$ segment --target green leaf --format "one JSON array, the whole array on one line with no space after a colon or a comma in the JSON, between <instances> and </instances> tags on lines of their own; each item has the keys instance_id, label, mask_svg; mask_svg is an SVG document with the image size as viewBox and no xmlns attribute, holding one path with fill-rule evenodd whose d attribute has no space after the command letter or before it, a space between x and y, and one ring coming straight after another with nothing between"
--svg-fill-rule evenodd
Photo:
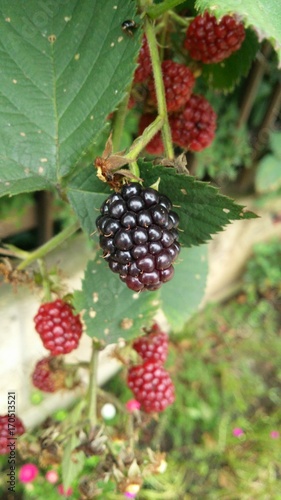
<instances>
[{"instance_id":1,"label":"green leaf","mask_svg":"<svg viewBox=\"0 0 281 500\"><path fill-rule=\"evenodd\" d=\"M99 214L100 214L99 209L109 193L108 186L97 178L95 166L89 166L77 174L75 178L69 184L67 192L68 198L74 210L78 217L82 227L90 236L96 229L95 221Z\"/></svg>"},{"instance_id":2,"label":"green leaf","mask_svg":"<svg viewBox=\"0 0 281 500\"><path fill-rule=\"evenodd\" d=\"M0 195L36 190L67 183L67 179L104 126L108 114L113 111L124 97L132 78L140 45L141 30L140 25L132 38L122 32L121 25L124 19L135 18L135 2L88 0L47 1L33 0L26 2L19 0L0 0L0 76L1 80L0 99Z\"/></svg>"},{"instance_id":3,"label":"green leaf","mask_svg":"<svg viewBox=\"0 0 281 500\"><path fill-rule=\"evenodd\" d=\"M270 191L275 191L281 187L281 178L280 159L274 156L269 154L264 157L260 162L257 169L255 182L257 191L263 193Z\"/></svg>"},{"instance_id":4,"label":"green leaf","mask_svg":"<svg viewBox=\"0 0 281 500\"><path fill-rule=\"evenodd\" d=\"M280 0L268 0L264 1L250 0L245 0L237 2L237 0L196 0L195 6L201 13L208 9L213 14L218 17L228 14L235 13L241 17L246 27L250 26L256 29L260 40L263 39L268 39L272 44L278 55L280 63L281 61L281 7Z\"/></svg>"},{"instance_id":5,"label":"green leaf","mask_svg":"<svg viewBox=\"0 0 281 500\"><path fill-rule=\"evenodd\" d=\"M258 40L256 35L253 30L248 29L246 32L246 36L241 48L224 61L217 64L207 64L203 65L202 75L205 79L210 87L214 89L229 92L239 83L242 77L247 76L248 73L259 46Z\"/></svg>"},{"instance_id":6,"label":"green leaf","mask_svg":"<svg viewBox=\"0 0 281 500\"><path fill-rule=\"evenodd\" d=\"M196 181L194 177L182 174L177 174L175 170L171 168L156 166L149 162L139 161L141 173L141 177L145 179L146 186L155 183L159 177L161 179L159 191L168 196L172 200L175 211L180 215L180 225L179 223L180 234L179 238L182 245L186 246L199 245L210 239L212 235L220 231L233 220L243 220L258 217L251 212L243 211L243 206L237 204L231 199L219 193L218 189L204 182Z\"/></svg>"},{"instance_id":7,"label":"green leaf","mask_svg":"<svg viewBox=\"0 0 281 500\"><path fill-rule=\"evenodd\" d=\"M169 323L174 331L181 331L186 322L197 310L203 298L205 289L208 271L207 246L202 244L200 247L188 248L182 248L178 261L174 264L175 270L175 274L172 280L161 287L160 292L161 307Z\"/></svg>"},{"instance_id":8,"label":"green leaf","mask_svg":"<svg viewBox=\"0 0 281 500\"><path fill-rule=\"evenodd\" d=\"M159 305L159 294L156 292L151 292L135 293L128 289L118 276L109 269L106 263L99 254L95 260L89 261L82 284L82 291L75 291L74 296L74 306L79 311L83 311L83 320L87 328L86 332L91 338L95 338L108 344L117 342L120 338L128 340L138 336L142 328L151 322Z\"/></svg>"}]
</instances>

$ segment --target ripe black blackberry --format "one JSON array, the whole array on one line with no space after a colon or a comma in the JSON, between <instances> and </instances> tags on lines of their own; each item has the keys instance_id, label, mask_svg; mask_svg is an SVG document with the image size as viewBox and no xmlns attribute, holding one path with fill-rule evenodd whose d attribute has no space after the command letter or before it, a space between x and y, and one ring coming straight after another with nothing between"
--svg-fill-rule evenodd
<instances>
[{"instance_id":1,"label":"ripe black blackberry","mask_svg":"<svg viewBox=\"0 0 281 500\"><path fill-rule=\"evenodd\" d=\"M101 215L97 218L96 223L100 236L100 245L103 250L103 255L111 270L119 275L129 288L135 291L150 290L156 290L165 282L169 281L174 275L173 263L179 254L180 248L177 228L179 221L177 213L172 210L172 204L168 197L151 188L144 188L138 183L125 184L120 193L113 193L105 201L100 209Z\"/></svg>"}]
</instances>

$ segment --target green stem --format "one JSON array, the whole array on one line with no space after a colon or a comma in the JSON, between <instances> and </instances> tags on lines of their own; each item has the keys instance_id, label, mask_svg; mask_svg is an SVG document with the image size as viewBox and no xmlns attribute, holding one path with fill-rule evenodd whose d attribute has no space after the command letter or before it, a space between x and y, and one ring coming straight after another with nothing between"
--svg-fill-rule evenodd
<instances>
[{"instance_id":1,"label":"green stem","mask_svg":"<svg viewBox=\"0 0 281 500\"><path fill-rule=\"evenodd\" d=\"M112 140L113 148L113 152L119 151L120 147L121 140L124 128L125 119L128 111L128 103L130 95L130 91L129 90L126 96L120 104L118 109L114 115L113 123Z\"/></svg>"},{"instance_id":2,"label":"green stem","mask_svg":"<svg viewBox=\"0 0 281 500\"><path fill-rule=\"evenodd\" d=\"M45 262L44 263L43 259L38 259L38 264L39 268L42 278L42 282L44 294L44 302L50 302L52 299L51 289L50 282Z\"/></svg>"},{"instance_id":3,"label":"green stem","mask_svg":"<svg viewBox=\"0 0 281 500\"><path fill-rule=\"evenodd\" d=\"M186 0L165 0L159 4L154 4L147 8L146 12L149 17L154 20L169 10L172 9L177 6L184 2Z\"/></svg>"},{"instance_id":4,"label":"green stem","mask_svg":"<svg viewBox=\"0 0 281 500\"><path fill-rule=\"evenodd\" d=\"M178 15L178 14L171 10L168 13L171 18L175 20L178 24L184 27L187 27L194 18L195 17L182 17Z\"/></svg>"},{"instance_id":5,"label":"green stem","mask_svg":"<svg viewBox=\"0 0 281 500\"><path fill-rule=\"evenodd\" d=\"M170 128L169 123L165 96L165 92L162 74L161 65L156 39L153 26L150 20L146 17L145 24L145 31L149 47L152 64L154 80L155 87L158 107L158 113L163 119L163 126L162 133L165 150L166 157L171 160L174 159L174 154L172 141Z\"/></svg>"},{"instance_id":6,"label":"green stem","mask_svg":"<svg viewBox=\"0 0 281 500\"><path fill-rule=\"evenodd\" d=\"M90 363L89 373L90 379L89 378L88 401L88 418L92 427L96 426L97 422L97 394L98 390L97 383L98 359L99 352L96 346L96 342L92 340L92 351Z\"/></svg>"},{"instance_id":7,"label":"green stem","mask_svg":"<svg viewBox=\"0 0 281 500\"><path fill-rule=\"evenodd\" d=\"M23 270L36 260L43 258L47 254L58 247L60 245L79 229L80 225L78 222L76 222L66 228L43 245L38 248L32 252L29 253L28 257L25 258L17 267L18 270Z\"/></svg>"},{"instance_id":8,"label":"green stem","mask_svg":"<svg viewBox=\"0 0 281 500\"><path fill-rule=\"evenodd\" d=\"M163 118L159 116L144 130L144 131L142 135L138 137L137 138L133 143L129 150L129 152L124 156L130 160L135 160L143 149L150 141L154 136L161 128L163 124Z\"/></svg>"}]
</instances>

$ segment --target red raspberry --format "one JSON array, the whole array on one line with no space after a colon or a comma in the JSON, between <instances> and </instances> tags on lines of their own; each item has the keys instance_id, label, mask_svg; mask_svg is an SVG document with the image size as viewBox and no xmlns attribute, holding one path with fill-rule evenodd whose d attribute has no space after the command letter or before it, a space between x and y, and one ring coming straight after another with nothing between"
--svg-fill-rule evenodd
<instances>
[{"instance_id":1,"label":"red raspberry","mask_svg":"<svg viewBox=\"0 0 281 500\"><path fill-rule=\"evenodd\" d=\"M142 357L144 361L150 361L157 362L163 364L166 360L168 352L168 336L165 332L161 331L160 327L155 323L150 330L146 335L139 338L134 341L132 346L138 353Z\"/></svg>"},{"instance_id":2,"label":"red raspberry","mask_svg":"<svg viewBox=\"0 0 281 500\"><path fill-rule=\"evenodd\" d=\"M196 16L187 29L186 38L184 42L184 46L189 52L192 59L201 61L204 63L217 63L229 57L234 52L240 48L245 37L245 32L243 24L237 21L233 16L226 15L219 21L207 12L202 15Z\"/></svg>"},{"instance_id":3,"label":"red raspberry","mask_svg":"<svg viewBox=\"0 0 281 500\"><path fill-rule=\"evenodd\" d=\"M20 419L16 416L8 415L0 416L0 455L10 454L10 448L8 445L14 438L21 435L25 433L25 429L24 425Z\"/></svg>"},{"instance_id":4,"label":"red raspberry","mask_svg":"<svg viewBox=\"0 0 281 500\"><path fill-rule=\"evenodd\" d=\"M192 92L195 82L194 76L191 70L185 65L169 60L165 60L162 64L162 69L166 100L168 112L177 111L187 102ZM148 82L148 86L153 102L156 103L156 93L153 78Z\"/></svg>"},{"instance_id":5,"label":"red raspberry","mask_svg":"<svg viewBox=\"0 0 281 500\"><path fill-rule=\"evenodd\" d=\"M202 96L197 95L192 95L190 99L186 104L184 108L181 112L170 117L170 123L173 142L185 149L188 149L192 151L200 151L210 145L214 138L216 127L216 114L209 102Z\"/></svg>"},{"instance_id":6,"label":"red raspberry","mask_svg":"<svg viewBox=\"0 0 281 500\"><path fill-rule=\"evenodd\" d=\"M36 332L38 332L45 348L49 350L53 356L62 354L66 354L77 348L82 332L82 325L78 315L74 316L72 307L61 299L57 299L57 300L47 303L41 305L38 312L34 318Z\"/></svg>"},{"instance_id":7,"label":"red raspberry","mask_svg":"<svg viewBox=\"0 0 281 500\"><path fill-rule=\"evenodd\" d=\"M146 146L145 148L148 153L152 155L162 155L164 151L164 146L162 141L161 132L158 132ZM156 115L149 114L147 113L148 114L143 114L140 119L139 126L139 135L141 135L146 127L152 123L156 117Z\"/></svg>"},{"instance_id":8,"label":"red raspberry","mask_svg":"<svg viewBox=\"0 0 281 500\"><path fill-rule=\"evenodd\" d=\"M127 378L128 386L132 391L137 401L142 405L142 409L147 413L156 412L160 412L173 403L175 398L173 383L168 373L158 362L152 361L147 361L140 365L133 366L129 369Z\"/></svg>"},{"instance_id":9,"label":"red raspberry","mask_svg":"<svg viewBox=\"0 0 281 500\"><path fill-rule=\"evenodd\" d=\"M39 360L36 365L32 375L32 379L33 385L41 391L53 393L60 389L66 388L65 382L66 376L66 372L60 367L58 363L58 359L51 356Z\"/></svg>"},{"instance_id":10,"label":"red raspberry","mask_svg":"<svg viewBox=\"0 0 281 500\"><path fill-rule=\"evenodd\" d=\"M152 71L152 68L150 55L149 48L146 36L144 36L142 41L142 45L139 54L137 64L138 62L138 66L135 71L133 83L139 83L143 82L148 78Z\"/></svg>"}]
</instances>

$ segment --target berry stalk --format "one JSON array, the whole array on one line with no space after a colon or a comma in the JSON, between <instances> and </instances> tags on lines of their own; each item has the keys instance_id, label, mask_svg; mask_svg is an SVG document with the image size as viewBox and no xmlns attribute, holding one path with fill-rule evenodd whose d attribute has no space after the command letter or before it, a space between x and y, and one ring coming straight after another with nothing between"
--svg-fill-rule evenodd
<instances>
[{"instance_id":1,"label":"berry stalk","mask_svg":"<svg viewBox=\"0 0 281 500\"><path fill-rule=\"evenodd\" d=\"M165 96L165 91L162 74L161 63L158 51L157 42L152 24L150 20L146 17L145 26L145 31L149 47L151 58L155 87L157 100L158 112L161 118L163 118L163 126L162 133L166 156L169 160L174 158L174 153L171 134L168 118L167 106Z\"/></svg>"},{"instance_id":2,"label":"berry stalk","mask_svg":"<svg viewBox=\"0 0 281 500\"><path fill-rule=\"evenodd\" d=\"M47 242L32 252L30 252L28 256L17 266L17 270L23 270L36 260L43 258L47 254L58 247L60 245L71 236L80 228L80 223L76 222L71 225L67 227L62 231Z\"/></svg>"}]
</instances>

